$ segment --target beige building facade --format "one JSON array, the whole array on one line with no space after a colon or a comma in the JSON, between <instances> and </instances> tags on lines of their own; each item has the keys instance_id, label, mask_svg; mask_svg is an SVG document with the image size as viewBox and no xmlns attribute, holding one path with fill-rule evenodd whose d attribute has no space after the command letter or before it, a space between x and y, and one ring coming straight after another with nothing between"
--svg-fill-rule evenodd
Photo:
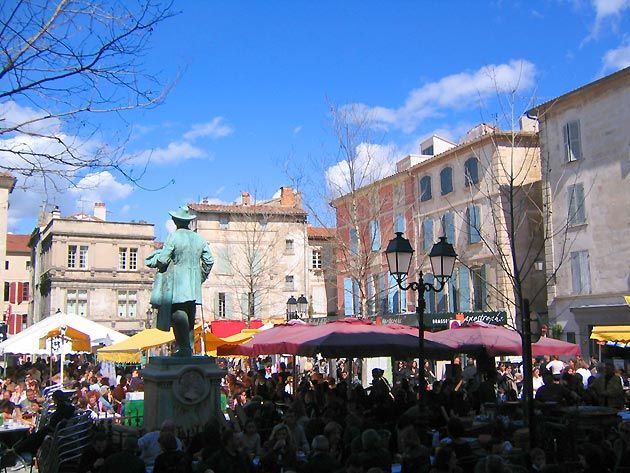
<instances>
[{"instance_id":1,"label":"beige building facade","mask_svg":"<svg viewBox=\"0 0 630 473\"><path fill-rule=\"evenodd\" d=\"M541 217L535 210L541 201L539 152L535 124L524 119L521 131L505 132L483 124L467 135L465 142L450 147L435 155L411 155L400 161L395 174L358 190L359 231L350 227L351 198L347 195L335 201L338 231L350 248L356 247L352 240L360 240L363 253L371 252L372 256L363 258L372 262L367 271L364 294L368 297L368 314L402 314L415 312L416 294L400 290L389 274L383 252L396 232L402 232L410 241L415 251L410 272L410 281L415 281L422 270L426 283L432 280L428 254L439 237L446 236L459 255L453 278L441 293L427 293L426 323L440 319L441 324L456 313L476 313L481 320L514 324L516 291L509 275L514 273L512 247L517 254L516 259L522 272L523 295L532 299L532 308L543 313L546 309L545 297L534 297L544 283L544 273L533 271L535 259L541 256L544 247L541 237ZM339 272L338 289L341 313L348 315L361 313L358 290L362 284L351 277L346 258L339 258ZM511 204L515 206L516 225L510 225ZM363 210L376 207L380 210L375 213ZM447 140L439 140L442 147Z\"/></svg>"},{"instance_id":2,"label":"beige building facade","mask_svg":"<svg viewBox=\"0 0 630 473\"><path fill-rule=\"evenodd\" d=\"M32 318L36 322L58 311L80 315L124 333L132 334L150 325L151 317L149 301L155 272L144 265L144 258L155 249L153 224L129 222L107 222L105 204L96 203L93 215L80 214L63 218L58 208L44 216L40 226L32 233L30 244L33 250Z\"/></svg>"},{"instance_id":3,"label":"beige building facade","mask_svg":"<svg viewBox=\"0 0 630 473\"><path fill-rule=\"evenodd\" d=\"M31 296L31 250L29 246L30 235L6 234L5 278L4 285L4 302L6 306L4 314L4 321L7 326L7 334L12 335L18 333L28 325L28 315Z\"/></svg>"},{"instance_id":4,"label":"beige building facade","mask_svg":"<svg viewBox=\"0 0 630 473\"><path fill-rule=\"evenodd\" d=\"M241 202L227 205L206 203L189 204L189 208L198 216L195 222L197 232L208 241L215 260L213 269L203 288L203 311L205 321L229 319L248 322L255 319L280 321L286 318L286 303L289 298L305 295L309 302L309 310L302 317L327 315L328 310L326 282L322 272L312 270L313 258L322 257L322 263L327 251L323 251L325 240L317 240L317 248L312 248L310 244L306 211L301 207L300 194L289 187L282 187L277 198L266 200L256 200L247 192L243 192Z\"/></svg>"},{"instance_id":5,"label":"beige building facade","mask_svg":"<svg viewBox=\"0 0 630 473\"><path fill-rule=\"evenodd\" d=\"M630 318L630 307L625 303L624 296L630 295L630 241L627 236L630 229L630 152L630 67L533 108L530 113L536 116L540 124L541 154L543 162L543 185L551 217L548 221L547 233L555 235L546 252L546 270L550 282L547 292L550 324L555 326L565 339L579 343L583 354L597 353L598 349L589 339L592 327L596 325L627 325Z\"/></svg>"}]
</instances>

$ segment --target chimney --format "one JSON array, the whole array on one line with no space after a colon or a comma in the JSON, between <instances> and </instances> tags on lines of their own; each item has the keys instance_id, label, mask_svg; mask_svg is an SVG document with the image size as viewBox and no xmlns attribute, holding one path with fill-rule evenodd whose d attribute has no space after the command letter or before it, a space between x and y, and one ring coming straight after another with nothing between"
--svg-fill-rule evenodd
<instances>
[{"instance_id":1,"label":"chimney","mask_svg":"<svg viewBox=\"0 0 630 473\"><path fill-rule=\"evenodd\" d=\"M52 219L61 218L61 215L60 210L58 206L55 206L51 214L51 217Z\"/></svg>"},{"instance_id":2,"label":"chimney","mask_svg":"<svg viewBox=\"0 0 630 473\"><path fill-rule=\"evenodd\" d=\"M242 194L242 205L250 205L250 195L247 191L243 191Z\"/></svg>"},{"instance_id":3,"label":"chimney","mask_svg":"<svg viewBox=\"0 0 630 473\"><path fill-rule=\"evenodd\" d=\"M281 206L290 207L295 207L296 203L294 194L292 188L288 187L281 187L281 191L280 204Z\"/></svg>"},{"instance_id":4,"label":"chimney","mask_svg":"<svg viewBox=\"0 0 630 473\"><path fill-rule=\"evenodd\" d=\"M97 202L95 203L94 204L94 217L95 217L103 221L106 221L106 207L105 203L101 203Z\"/></svg>"}]
</instances>

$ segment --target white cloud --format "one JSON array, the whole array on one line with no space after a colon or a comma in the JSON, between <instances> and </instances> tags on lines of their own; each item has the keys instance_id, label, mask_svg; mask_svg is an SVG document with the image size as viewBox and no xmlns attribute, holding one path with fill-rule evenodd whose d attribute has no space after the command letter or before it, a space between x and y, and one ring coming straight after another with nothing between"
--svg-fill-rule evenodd
<instances>
[{"instance_id":1,"label":"white cloud","mask_svg":"<svg viewBox=\"0 0 630 473\"><path fill-rule=\"evenodd\" d=\"M194 124L188 132L183 135L184 139L189 140L194 140L198 138L208 136L214 138L219 138L227 136L234 132L233 128L228 125L223 124L223 117L219 116L213 119L212 121L204 123Z\"/></svg>"},{"instance_id":2,"label":"white cloud","mask_svg":"<svg viewBox=\"0 0 630 473\"><path fill-rule=\"evenodd\" d=\"M611 21L613 22L613 27L616 27L616 22L620 17L624 10L630 9L630 0L591 0L596 13L596 17L591 36L596 37L602 28L604 23Z\"/></svg>"},{"instance_id":3,"label":"white cloud","mask_svg":"<svg viewBox=\"0 0 630 473\"><path fill-rule=\"evenodd\" d=\"M300 126L296 126L293 131L294 134L298 134L302 131L303 127L304 126L298 125Z\"/></svg>"},{"instance_id":4,"label":"white cloud","mask_svg":"<svg viewBox=\"0 0 630 473\"><path fill-rule=\"evenodd\" d=\"M439 116L446 109L459 109L470 106L471 103L495 94L513 90L525 91L531 89L535 85L536 69L534 64L525 60L513 60L506 64L488 65L483 67L476 71L454 74L443 78L438 81L426 84L421 87L410 92L404 104L397 108L389 108L380 106L370 107L364 104L356 105L378 125L387 128L398 128L407 133L413 132L422 121L430 117Z\"/></svg>"},{"instance_id":5,"label":"white cloud","mask_svg":"<svg viewBox=\"0 0 630 473\"><path fill-rule=\"evenodd\" d=\"M175 162L181 161L194 158L203 158L209 156L206 152L190 143L186 142L170 142L166 148L156 148L151 151L145 151L139 154L139 158L148 158L153 164L171 164Z\"/></svg>"},{"instance_id":6,"label":"white cloud","mask_svg":"<svg viewBox=\"0 0 630 473\"><path fill-rule=\"evenodd\" d=\"M603 65L602 70L602 74L612 71L616 71L624 68L630 66L630 40L627 40L624 44L615 49L607 51L602 59Z\"/></svg>"},{"instance_id":7,"label":"white cloud","mask_svg":"<svg viewBox=\"0 0 630 473\"><path fill-rule=\"evenodd\" d=\"M85 208L84 204L88 203L93 205L96 202L107 202L119 200L127 198L134 190L133 186L130 184L118 182L110 172L106 171L90 174L82 178L74 187L70 189L70 194L77 200L77 211Z\"/></svg>"},{"instance_id":8,"label":"white cloud","mask_svg":"<svg viewBox=\"0 0 630 473\"><path fill-rule=\"evenodd\" d=\"M395 170L395 164L400 158L403 153L393 144L382 145L361 143L355 150L355 156L350 160L344 160L331 167L326 170L326 180L329 191L334 199L351 191L351 178L355 180L354 188L360 188L370 183L392 174Z\"/></svg>"}]
</instances>

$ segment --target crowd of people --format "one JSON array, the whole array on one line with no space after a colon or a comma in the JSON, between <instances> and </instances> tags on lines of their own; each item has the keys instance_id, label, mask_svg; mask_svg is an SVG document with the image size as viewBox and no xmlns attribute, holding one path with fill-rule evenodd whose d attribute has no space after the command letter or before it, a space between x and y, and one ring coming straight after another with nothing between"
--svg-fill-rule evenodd
<instances>
[{"instance_id":1,"label":"crowd of people","mask_svg":"<svg viewBox=\"0 0 630 473\"><path fill-rule=\"evenodd\" d=\"M371 382L365 388L358 380L362 366L339 359L334 363L311 360L298 374L281 362L271 366L267 359L251 366L248 361L224 364L227 371L222 388L228 409L193 436L179 430L175 419L165 421L158 431L127 436L118 451L112 450L111 439L103 431L96 434L88 452L82 457L79 471L98 473L121 471L157 473L250 473L329 472L336 473L427 472L614 471L615 466L630 466L630 422L623 422L614 432L594 429L581 443L573 462L559 462L548 444L521 446L515 434L521 425L518 411L511 419L501 416L491 420L484 415L484 406L515 402L522 396L523 384L521 366L488 358L466 359L464 364L456 357L441 374L428 362L421 371L415 361L396 361L390 382L382 369L373 368ZM562 361L557 356L534 360L534 395L540 404L605 406L621 410L625 409L628 377L610 363L603 364L578 358ZM124 414L125 392L143 390L141 372L134 368L118 373L115 379L104 378L94 364L73 362L68 366L66 391L71 391L73 410ZM51 384L44 361L36 360L7 371L2 387L3 416L36 418L45 386ZM485 429L474 431L474 423L482 423ZM428 386L419 394L418 385Z\"/></svg>"}]
</instances>

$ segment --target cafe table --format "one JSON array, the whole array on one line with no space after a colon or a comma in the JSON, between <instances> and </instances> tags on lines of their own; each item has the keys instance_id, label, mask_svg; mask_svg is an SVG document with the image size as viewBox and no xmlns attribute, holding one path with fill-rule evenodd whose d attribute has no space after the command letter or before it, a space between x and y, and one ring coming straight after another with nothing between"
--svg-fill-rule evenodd
<instances>
[{"instance_id":1,"label":"cafe table","mask_svg":"<svg viewBox=\"0 0 630 473\"><path fill-rule=\"evenodd\" d=\"M31 424L26 422L15 420L9 420L0 425L0 468L6 469L10 464L13 471L17 471L23 468L25 472L29 467L29 462L16 453L14 449L17 443L26 437L31 428Z\"/></svg>"}]
</instances>

